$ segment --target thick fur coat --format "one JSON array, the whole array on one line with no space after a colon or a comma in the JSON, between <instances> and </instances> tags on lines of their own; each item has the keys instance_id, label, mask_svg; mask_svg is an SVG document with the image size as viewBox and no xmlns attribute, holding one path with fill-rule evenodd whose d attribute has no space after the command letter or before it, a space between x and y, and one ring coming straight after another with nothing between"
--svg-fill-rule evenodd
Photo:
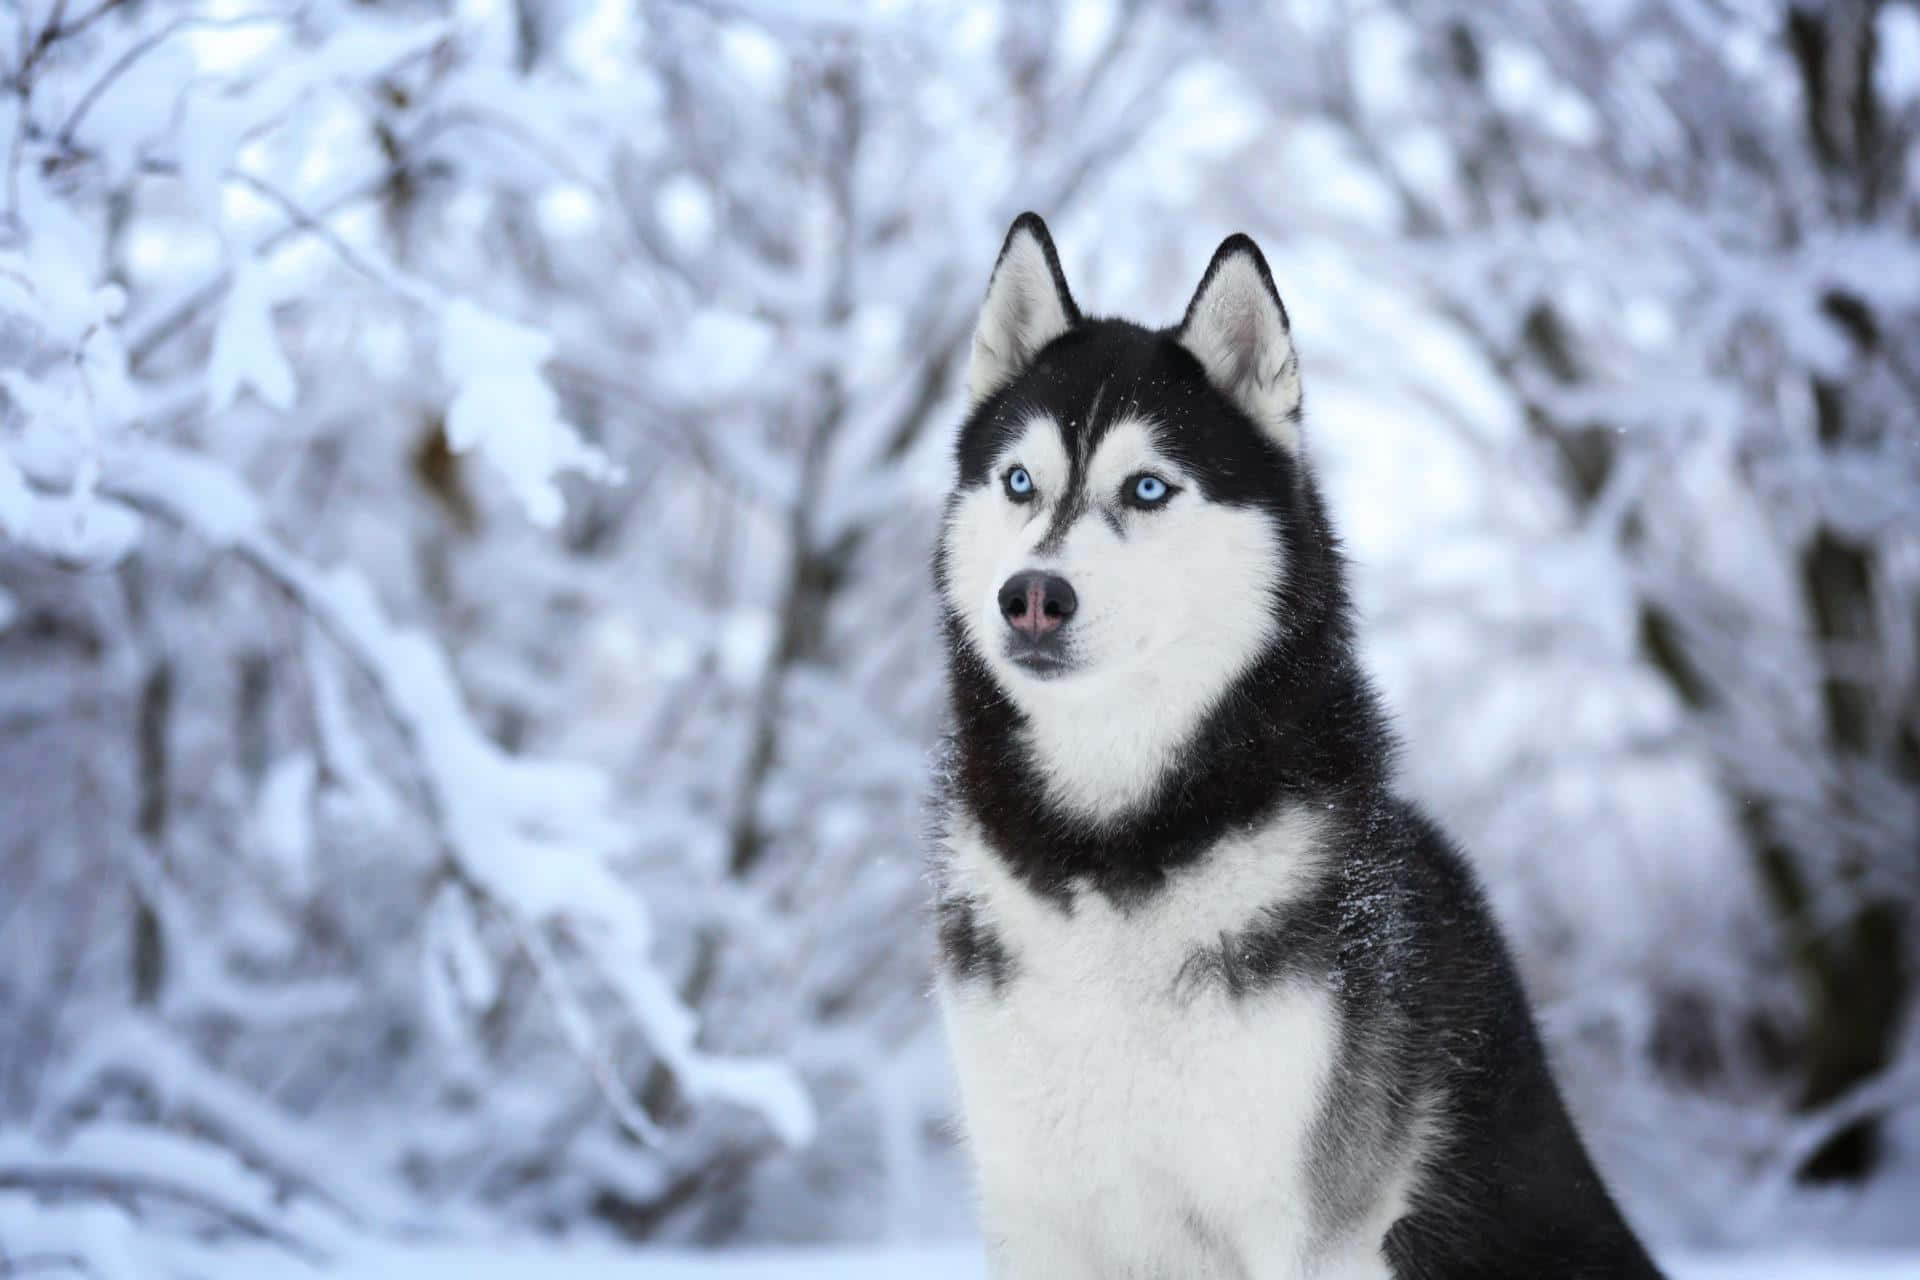
<instances>
[{"instance_id":1,"label":"thick fur coat","mask_svg":"<svg viewBox=\"0 0 1920 1280\"><path fill-rule=\"evenodd\" d=\"M1006 238L976 330L957 472L935 563L950 663L952 729L939 782L934 869L940 984L994 1275L1024 1280L1651 1277L1658 1275L1602 1185L1560 1098L1507 950L1462 855L1392 788L1390 733L1356 657L1342 559L1304 449L1300 368L1286 312L1253 241L1231 237L1215 255L1180 325L1162 331L1079 313L1041 220L1025 214Z\"/></svg>"}]
</instances>

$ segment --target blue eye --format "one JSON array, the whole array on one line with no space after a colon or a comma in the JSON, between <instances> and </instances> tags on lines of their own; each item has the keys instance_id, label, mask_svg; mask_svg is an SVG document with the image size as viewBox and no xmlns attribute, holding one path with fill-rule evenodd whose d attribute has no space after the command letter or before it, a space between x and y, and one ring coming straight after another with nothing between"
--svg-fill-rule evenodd
<instances>
[{"instance_id":1,"label":"blue eye","mask_svg":"<svg viewBox=\"0 0 1920 1280\"><path fill-rule=\"evenodd\" d=\"M1032 478L1025 468L1016 466L1006 474L1005 485L1008 493L1016 501L1023 501L1033 495L1034 485Z\"/></svg>"},{"instance_id":2,"label":"blue eye","mask_svg":"<svg viewBox=\"0 0 1920 1280\"><path fill-rule=\"evenodd\" d=\"M1131 484L1130 496L1137 505L1152 506L1163 502L1171 492L1170 486L1160 477L1150 474L1142 474L1135 477Z\"/></svg>"}]
</instances>

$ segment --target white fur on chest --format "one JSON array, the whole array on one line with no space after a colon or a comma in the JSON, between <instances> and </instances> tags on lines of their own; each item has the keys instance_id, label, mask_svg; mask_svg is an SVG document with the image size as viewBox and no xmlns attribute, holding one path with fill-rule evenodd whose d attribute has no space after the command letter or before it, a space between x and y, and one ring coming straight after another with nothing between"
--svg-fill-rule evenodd
<instances>
[{"instance_id":1,"label":"white fur on chest","mask_svg":"<svg viewBox=\"0 0 1920 1280\"><path fill-rule=\"evenodd\" d=\"M1181 980L1192 954L1245 927L1257 911L1305 893L1319 872L1314 818L1296 811L1250 836L1221 843L1150 899L1122 911L1095 892L1078 893L1068 914L1015 881L963 816L949 834L943 891L970 899L979 920L1011 953L1013 976L1003 987L943 979L941 991L997 1275L1009 1277L1216 1277L1385 1276L1376 1247L1344 1260L1314 1235L1308 1145L1339 1039L1331 992L1304 981L1234 998L1221 988Z\"/></svg>"}]
</instances>

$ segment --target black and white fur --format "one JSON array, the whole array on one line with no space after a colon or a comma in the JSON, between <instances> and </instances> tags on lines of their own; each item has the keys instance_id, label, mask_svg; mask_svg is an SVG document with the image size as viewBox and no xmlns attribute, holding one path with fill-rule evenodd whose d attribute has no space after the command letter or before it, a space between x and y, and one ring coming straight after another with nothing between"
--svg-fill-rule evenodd
<instances>
[{"instance_id":1,"label":"black and white fur","mask_svg":"<svg viewBox=\"0 0 1920 1280\"><path fill-rule=\"evenodd\" d=\"M935 865L940 980L994 1275L1027 1280L1658 1276L1596 1175L1558 1094L1506 949L1465 861L1430 822L1392 791L1390 733L1355 655L1340 553L1302 448L1300 371L1287 316L1259 250L1243 235L1221 245L1180 325L1166 331L1080 315L1040 218L1017 220L997 261L974 339L966 420L935 566L950 657L952 729L939 794Z\"/></svg>"}]
</instances>

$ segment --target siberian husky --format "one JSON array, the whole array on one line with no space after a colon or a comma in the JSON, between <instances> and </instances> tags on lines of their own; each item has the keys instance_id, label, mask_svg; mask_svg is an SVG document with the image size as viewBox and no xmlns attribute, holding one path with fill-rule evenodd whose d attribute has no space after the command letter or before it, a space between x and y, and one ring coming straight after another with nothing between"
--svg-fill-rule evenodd
<instances>
[{"instance_id":1,"label":"siberian husky","mask_svg":"<svg viewBox=\"0 0 1920 1280\"><path fill-rule=\"evenodd\" d=\"M1258 247L1243 235L1221 244L1178 326L1157 330L1080 313L1041 219L1017 219L999 253L973 339L966 416L934 567L949 653L952 728L938 785L934 873L940 981L993 1275L1016 1280L1658 1277L1594 1170L1555 1086L1511 959L1467 864L1436 827L1393 791L1391 736L1356 655L1341 558L1303 441L1301 375L1286 313Z\"/></svg>"}]
</instances>

